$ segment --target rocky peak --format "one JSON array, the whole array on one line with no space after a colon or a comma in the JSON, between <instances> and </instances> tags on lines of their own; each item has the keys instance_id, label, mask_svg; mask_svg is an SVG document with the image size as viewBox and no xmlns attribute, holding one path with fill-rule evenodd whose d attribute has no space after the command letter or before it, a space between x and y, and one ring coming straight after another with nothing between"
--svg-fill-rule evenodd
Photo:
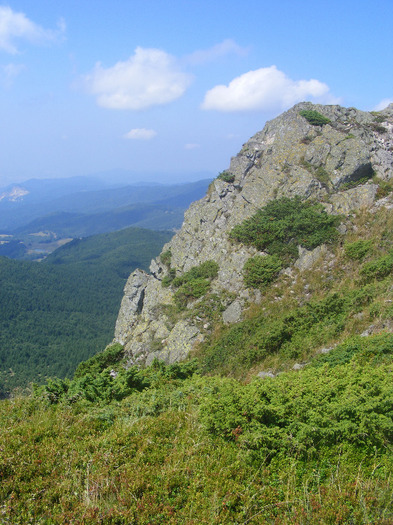
<instances>
[{"instance_id":1,"label":"rocky peak","mask_svg":"<svg viewBox=\"0 0 393 525\"><path fill-rule=\"evenodd\" d=\"M203 309L203 301L215 301L214 307L225 322L236 322L241 318L243 305L259 299L259 291L251 291L244 286L242 272L245 262L258 252L255 248L232 244L227 235L234 227L273 199L298 196L323 202L327 212L334 214L347 214L353 209L372 205L376 197L379 181L389 181L393 176L393 104L379 113L362 112L354 108L316 105L304 102L297 105L265 125L264 129L253 136L231 160L229 168L212 182L205 197L191 205L185 215L183 227L164 248L162 256L151 262L150 275L138 270L129 277L116 326L115 340L123 344L131 362L150 362L155 357L171 362L184 358L195 344L202 340L211 326L198 312L198 303ZM209 293L189 301L180 313L175 309L176 289L169 280L184 275L192 269L208 261L215 261L218 266L217 276L211 281ZM308 112L315 112L324 123L311 123Z\"/></svg>"}]
</instances>

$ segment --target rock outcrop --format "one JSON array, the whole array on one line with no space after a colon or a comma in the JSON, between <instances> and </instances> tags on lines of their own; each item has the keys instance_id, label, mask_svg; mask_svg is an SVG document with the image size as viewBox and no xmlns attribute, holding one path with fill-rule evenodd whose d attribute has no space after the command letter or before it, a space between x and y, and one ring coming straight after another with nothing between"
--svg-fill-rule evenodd
<instances>
[{"instance_id":1,"label":"rock outcrop","mask_svg":"<svg viewBox=\"0 0 393 525\"><path fill-rule=\"evenodd\" d=\"M205 198L192 204L186 213L182 228L164 248L162 256L152 261L149 275L138 269L129 277L116 326L115 341L124 344L130 363L149 363L156 357L170 363L185 358L194 345L202 341L211 327L209 316L203 314L203 301L211 300L215 314L220 313L225 324L240 321L244 306L259 299L259 292L246 289L243 282L242 269L249 257L259 253L253 248L233 244L227 236L234 226L252 215L274 198L299 196L323 202L327 212L334 214L348 214L354 209L372 205L377 197L378 185L393 178L393 103L382 112L370 113L338 106L324 106L301 103L266 124L263 130L252 137L232 160L225 176L219 177L212 182ZM190 300L180 313L174 306L176 291L169 281L175 276L179 276L206 261L215 261L218 265L218 275L212 280L209 297ZM326 125L313 125L299 113L303 110L315 110L330 120ZM314 260L312 255L301 253L298 268Z\"/></svg>"}]
</instances>

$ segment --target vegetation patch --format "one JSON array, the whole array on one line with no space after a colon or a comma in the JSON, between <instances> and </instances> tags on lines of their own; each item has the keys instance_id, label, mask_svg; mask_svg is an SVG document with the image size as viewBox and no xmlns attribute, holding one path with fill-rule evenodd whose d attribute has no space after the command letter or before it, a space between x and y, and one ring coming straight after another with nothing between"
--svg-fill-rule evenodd
<instances>
[{"instance_id":1,"label":"vegetation patch","mask_svg":"<svg viewBox=\"0 0 393 525\"><path fill-rule=\"evenodd\" d=\"M393 390L386 366L376 369L369 365L355 364L351 366L319 367L306 370L301 374L287 374L274 379L256 380L246 386L227 380L214 395L208 395L202 403L202 418L209 431L216 435L234 441L250 451L252 459L258 461L269 460L275 455L285 451L292 456L311 457L328 446L332 447L345 443L371 450L375 447L383 447L393 439L393 404L391 400Z\"/></svg>"},{"instance_id":2,"label":"vegetation patch","mask_svg":"<svg viewBox=\"0 0 393 525\"><path fill-rule=\"evenodd\" d=\"M299 112L299 116L300 115L306 119L311 125L316 126L321 126L327 124L331 122L329 118L326 117L320 113L314 110L303 110Z\"/></svg>"},{"instance_id":3,"label":"vegetation patch","mask_svg":"<svg viewBox=\"0 0 393 525\"><path fill-rule=\"evenodd\" d=\"M176 276L176 269L170 269L168 274L162 281L162 286L166 287L171 286L177 289L174 296L175 302L179 309L184 309L185 308L189 300L201 298L203 296L209 291L211 281L217 277L219 268L218 264L215 261L209 260L201 264L192 268L180 276Z\"/></svg>"},{"instance_id":4,"label":"vegetation patch","mask_svg":"<svg viewBox=\"0 0 393 525\"><path fill-rule=\"evenodd\" d=\"M168 267L170 267L172 254L170 249L168 249L160 254L160 259L162 263Z\"/></svg>"},{"instance_id":5,"label":"vegetation patch","mask_svg":"<svg viewBox=\"0 0 393 525\"><path fill-rule=\"evenodd\" d=\"M338 216L328 215L321 204L317 204L310 201L302 201L298 196L292 199L285 197L270 202L253 216L242 223L234 227L230 234L231 239L254 247L261 251L265 251L280 258L283 262L287 263L297 258L298 252L298 246L300 245L310 250L324 243L333 243L338 237L337 227L340 221Z\"/></svg>"},{"instance_id":6,"label":"vegetation patch","mask_svg":"<svg viewBox=\"0 0 393 525\"><path fill-rule=\"evenodd\" d=\"M378 185L377 193L376 194L376 198L379 199L383 198L389 195L393 190L393 184L391 180L387 181L377 178L379 177L373 177L373 182Z\"/></svg>"},{"instance_id":7,"label":"vegetation patch","mask_svg":"<svg viewBox=\"0 0 393 525\"><path fill-rule=\"evenodd\" d=\"M247 287L258 288L264 288L275 280L283 266L279 257L272 255L273 256L266 255L268 256L255 256L248 259L244 266L243 272L244 274L244 282Z\"/></svg>"},{"instance_id":8,"label":"vegetation patch","mask_svg":"<svg viewBox=\"0 0 393 525\"><path fill-rule=\"evenodd\" d=\"M217 177L217 179L221 180L228 183L233 183L235 179L235 176L228 171L224 170L226 171L222 171Z\"/></svg>"},{"instance_id":9,"label":"vegetation patch","mask_svg":"<svg viewBox=\"0 0 393 525\"><path fill-rule=\"evenodd\" d=\"M348 243L347 241L344 246L345 255L352 260L356 260L361 261L365 256L369 254L373 246L373 240L365 240L361 239L356 241Z\"/></svg>"},{"instance_id":10,"label":"vegetation patch","mask_svg":"<svg viewBox=\"0 0 393 525\"><path fill-rule=\"evenodd\" d=\"M389 253L375 260L365 263L360 270L360 274L366 282L374 279L379 280L383 279L391 274L393 270L393 249Z\"/></svg>"}]
</instances>

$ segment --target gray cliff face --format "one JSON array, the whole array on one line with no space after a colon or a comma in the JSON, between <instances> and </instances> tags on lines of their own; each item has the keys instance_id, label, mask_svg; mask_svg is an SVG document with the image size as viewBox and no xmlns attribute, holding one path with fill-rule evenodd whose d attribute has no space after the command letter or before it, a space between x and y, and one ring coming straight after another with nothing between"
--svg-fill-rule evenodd
<instances>
[{"instance_id":1,"label":"gray cliff face","mask_svg":"<svg viewBox=\"0 0 393 525\"><path fill-rule=\"evenodd\" d=\"M164 248L162 252L171 252L170 267L179 276L205 261L214 260L219 266L218 276L213 281L211 290L219 302L223 322L232 323L240 320L244 304L259 300L259 293L245 289L241 271L248 258L258 253L255 249L233 244L228 238L228 234L234 226L252 215L269 201L276 198L299 196L321 200L329 213L347 214L353 209L373 205L379 185L371 182L372 175L385 182L393 178L393 105L376 114L338 106L323 106L301 103L266 124L263 130L251 138L236 157L232 158L228 172L234 178L231 184L219 179L214 180L204 198L192 204L186 213L182 228ZM211 327L209 322L195 314L195 307L201 299L188 302L185 312L173 314L174 288L162 286L161 281L169 273L169 267L158 258L151 263L150 275L138 270L131 275L127 283L115 330L115 340L124 344L130 363L140 362L148 364L156 357L170 363L185 358L194 345L202 341L206 333ZM330 119L330 123L320 126L312 126L298 111L312 108Z\"/></svg>"}]
</instances>

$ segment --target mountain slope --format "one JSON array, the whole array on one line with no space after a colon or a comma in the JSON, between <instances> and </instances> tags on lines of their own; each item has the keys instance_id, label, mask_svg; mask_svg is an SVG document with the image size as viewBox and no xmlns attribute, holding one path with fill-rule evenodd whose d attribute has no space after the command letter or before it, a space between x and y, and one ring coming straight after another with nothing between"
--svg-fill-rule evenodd
<instances>
[{"instance_id":1,"label":"mountain slope","mask_svg":"<svg viewBox=\"0 0 393 525\"><path fill-rule=\"evenodd\" d=\"M245 307L251 303L260 303L262 296L261 289L250 287L243 279L249 261L267 255L261 247L252 243L238 243L231 235L232 230L269 203L286 198L322 202L324 211L330 214L344 216L365 207L369 209L390 183L393 173L392 133L393 127L393 105L376 115L338 106L314 106L309 103L302 103L266 124L265 128L248 141L237 156L232 159L230 167L211 184L205 198L191 206L186 213L183 227L165 247L161 258L151 262L151 276L139 271L129 278L116 326L115 340L124 345L131 359L151 363L155 356L170 363L183 358L209 336L212 329L211 322L199 323L192 314L200 301L205 301L205 307L221 311L217 317L224 323L238 322L243 318ZM211 261L217 266L216 275L209 277L206 282L197 281L189 272ZM297 241L301 255L309 243L300 237ZM179 305L180 294L183 294L183 305ZM140 309L140 297L144 305Z\"/></svg>"},{"instance_id":2,"label":"mountain slope","mask_svg":"<svg viewBox=\"0 0 393 525\"><path fill-rule=\"evenodd\" d=\"M231 162L231 171L222 173L210 188L207 196L188 211L182 230L167 244L152 265L153 275L136 270L127 282L116 330L117 339L124 338L125 348L117 342L79 365L72 380L55 379L36 389L32 397L0 402L0 425L3 430L0 461L0 514L6 523L48 522L53 523L184 524L347 524L393 523L393 390L391 381L393 357L393 177L392 148L393 106L378 114L367 114L351 109L301 104L268 124L264 131L256 135ZM178 362L192 351L195 358Z\"/></svg>"},{"instance_id":3,"label":"mountain slope","mask_svg":"<svg viewBox=\"0 0 393 525\"><path fill-rule=\"evenodd\" d=\"M130 271L137 267L147 267L151 257L159 253L163 244L171 238L172 233L130 228L122 231L73 241L54 252L45 262L37 263L0 258L0 394L4 395L17 386L24 387L31 381L43 382L47 377L54 376L64 377L72 375L78 363L106 346L110 341L125 281Z\"/></svg>"}]
</instances>

